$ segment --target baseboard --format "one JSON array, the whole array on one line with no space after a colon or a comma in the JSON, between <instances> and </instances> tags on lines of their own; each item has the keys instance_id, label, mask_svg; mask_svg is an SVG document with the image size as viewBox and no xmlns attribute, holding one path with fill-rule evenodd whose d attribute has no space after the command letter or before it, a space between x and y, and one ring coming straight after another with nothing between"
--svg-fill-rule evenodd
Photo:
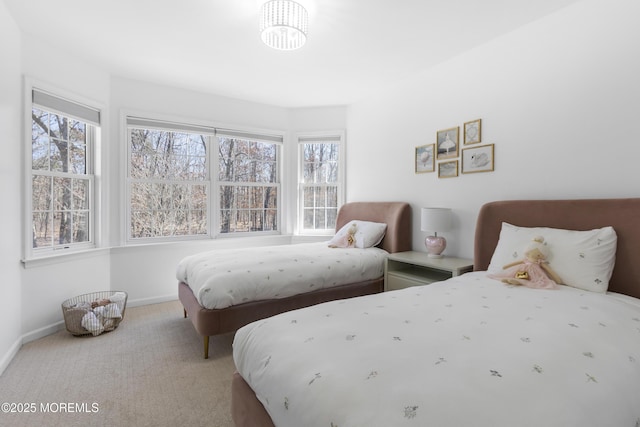
<instances>
[{"instance_id":1,"label":"baseboard","mask_svg":"<svg viewBox=\"0 0 640 427\"><path fill-rule=\"evenodd\" d=\"M64 320L60 321L55 323L35 330L23 335L22 338L22 344L24 344L55 333L65 328Z\"/></svg>"},{"instance_id":2,"label":"baseboard","mask_svg":"<svg viewBox=\"0 0 640 427\"><path fill-rule=\"evenodd\" d=\"M20 337L9 349L5 355L4 355L0 361L0 375L2 375L17 353L20 349L22 345L22 340Z\"/></svg>"},{"instance_id":3,"label":"baseboard","mask_svg":"<svg viewBox=\"0 0 640 427\"><path fill-rule=\"evenodd\" d=\"M178 299L177 295L173 294L172 295L168 295L156 297L149 298L135 299L134 300L128 299L127 302L127 307L134 307L154 304L167 302L174 301Z\"/></svg>"}]
</instances>

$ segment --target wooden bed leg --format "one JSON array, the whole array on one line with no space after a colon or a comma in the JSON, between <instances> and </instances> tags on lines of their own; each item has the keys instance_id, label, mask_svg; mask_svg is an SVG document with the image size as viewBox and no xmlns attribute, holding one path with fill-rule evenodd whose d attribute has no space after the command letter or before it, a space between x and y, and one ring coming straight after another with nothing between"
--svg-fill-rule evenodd
<instances>
[{"instance_id":1,"label":"wooden bed leg","mask_svg":"<svg viewBox=\"0 0 640 427\"><path fill-rule=\"evenodd\" d=\"M204 336L204 358L207 359L208 359L209 343L209 336Z\"/></svg>"},{"instance_id":2,"label":"wooden bed leg","mask_svg":"<svg viewBox=\"0 0 640 427\"><path fill-rule=\"evenodd\" d=\"M184 316L184 318L187 318L187 313L186 308L183 308Z\"/></svg>"}]
</instances>

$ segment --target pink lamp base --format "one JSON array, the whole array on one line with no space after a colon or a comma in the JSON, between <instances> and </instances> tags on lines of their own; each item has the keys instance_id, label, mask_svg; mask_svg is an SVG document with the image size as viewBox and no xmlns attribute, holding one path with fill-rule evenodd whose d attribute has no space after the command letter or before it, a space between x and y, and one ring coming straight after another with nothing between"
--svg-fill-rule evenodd
<instances>
[{"instance_id":1,"label":"pink lamp base","mask_svg":"<svg viewBox=\"0 0 640 427\"><path fill-rule=\"evenodd\" d=\"M438 236L427 236L425 239L425 244L429 258L442 258L442 253L446 247L446 242L445 238Z\"/></svg>"}]
</instances>

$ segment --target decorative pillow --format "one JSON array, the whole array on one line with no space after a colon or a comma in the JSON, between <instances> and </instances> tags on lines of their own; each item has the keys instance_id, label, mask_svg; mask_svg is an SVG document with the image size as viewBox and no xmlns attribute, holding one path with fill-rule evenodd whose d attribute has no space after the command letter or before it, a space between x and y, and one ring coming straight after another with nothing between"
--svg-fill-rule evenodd
<instances>
[{"instance_id":1,"label":"decorative pillow","mask_svg":"<svg viewBox=\"0 0 640 427\"><path fill-rule=\"evenodd\" d=\"M542 227L520 227L503 222L499 240L488 269L488 273L496 273L502 270L504 265L524 258L523 253L525 248L532 238L539 236L543 236L550 253L548 260L550 265L566 285L585 290L602 293L606 292L615 262L615 257L617 242L617 236L613 228L609 226L587 231L568 230Z\"/></svg>"},{"instance_id":2,"label":"decorative pillow","mask_svg":"<svg viewBox=\"0 0 640 427\"><path fill-rule=\"evenodd\" d=\"M329 246L334 247L347 247L368 248L378 245L382 240L386 231L387 225L384 223L380 223L356 220L352 220L342 227L329 242ZM349 244L349 234L354 230L351 226L355 226L355 231L353 234L353 244Z\"/></svg>"}]
</instances>

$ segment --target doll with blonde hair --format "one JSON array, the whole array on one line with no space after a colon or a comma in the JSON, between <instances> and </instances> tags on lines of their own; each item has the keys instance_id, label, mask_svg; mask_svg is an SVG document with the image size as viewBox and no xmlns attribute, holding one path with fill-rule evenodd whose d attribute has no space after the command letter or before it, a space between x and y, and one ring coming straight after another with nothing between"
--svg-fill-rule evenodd
<instances>
[{"instance_id":1,"label":"doll with blonde hair","mask_svg":"<svg viewBox=\"0 0 640 427\"><path fill-rule=\"evenodd\" d=\"M489 277L500 280L505 283L515 285L521 285L533 288L552 289L556 288L558 284L562 284L562 280L554 270L549 265L548 261L549 251L548 247L544 243L544 238L540 236L534 238L530 244L526 247L524 254L524 259L505 265L501 273L488 275Z\"/></svg>"}]
</instances>

